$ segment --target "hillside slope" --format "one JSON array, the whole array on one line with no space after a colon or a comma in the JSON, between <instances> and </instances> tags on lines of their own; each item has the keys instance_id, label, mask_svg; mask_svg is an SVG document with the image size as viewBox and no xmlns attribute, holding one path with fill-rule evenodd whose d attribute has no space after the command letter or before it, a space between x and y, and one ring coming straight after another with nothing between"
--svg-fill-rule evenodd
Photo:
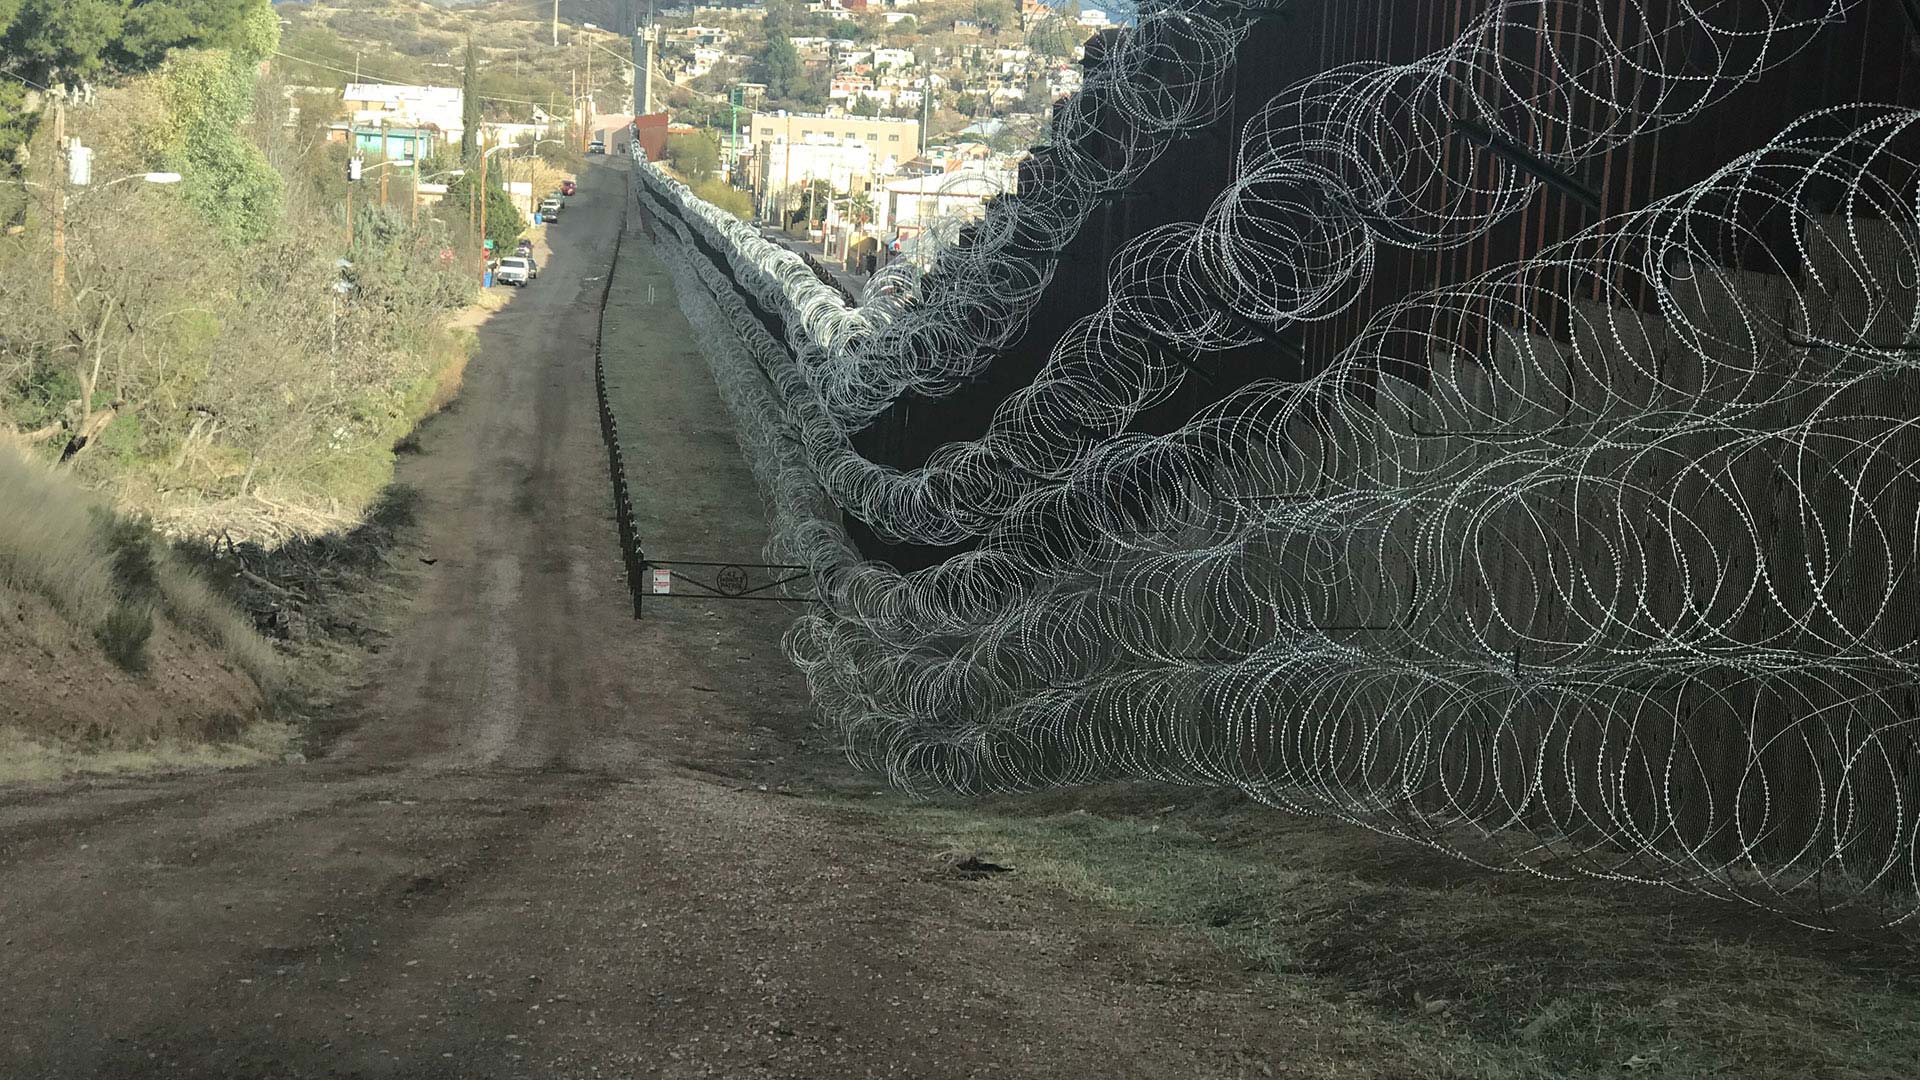
<instances>
[{"instance_id":1,"label":"hillside slope","mask_svg":"<svg viewBox=\"0 0 1920 1080\"><path fill-rule=\"evenodd\" d=\"M278 730L262 724L277 665L271 649L234 608L140 524L115 516L65 479L5 448L0 453L0 562L0 781L157 764L253 760L280 748Z\"/></svg>"}]
</instances>

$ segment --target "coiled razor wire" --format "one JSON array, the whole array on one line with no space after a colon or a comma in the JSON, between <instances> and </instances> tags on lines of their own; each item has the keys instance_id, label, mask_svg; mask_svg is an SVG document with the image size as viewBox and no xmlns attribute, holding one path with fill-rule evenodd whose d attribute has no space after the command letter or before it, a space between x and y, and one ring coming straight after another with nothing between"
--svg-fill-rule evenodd
<instances>
[{"instance_id":1,"label":"coiled razor wire","mask_svg":"<svg viewBox=\"0 0 1920 1080\"><path fill-rule=\"evenodd\" d=\"M939 255L940 273L899 288L868 289L877 302L851 309L798 258L656 172L642 177L678 203L761 306L781 313L790 358L780 361L783 398L816 471L835 501L887 540L946 545L979 536L1036 486L1060 480L1081 457L1173 393L1192 370L1188 355L1249 345L1289 323L1337 315L1361 295L1381 242L1436 249L1473 239L1523 207L1540 186L1531 175L1506 166L1487 174L1481 157L1450 145L1454 119L1471 112L1540 157L1571 164L1631 138L1692 117L1808 43L1815 31L1849 12L1857 0L1822 0L1817 17L1785 18L1769 3L1660 6L1658 17L1633 3L1603 18L1579 0L1510 0L1493 6L1448 48L1417 63L1392 67L1354 65L1311 78L1279 94L1244 127L1238 177L1217 196L1203 221L1165 226L1135 239L1114 260L1108 304L1061 336L1039 377L999 408L985 437L942 447L921 469L901 471L869 461L854 448L849 434L906 389L935 395L980 370L981 349L998 348L1045 284L1051 262L1006 257L1044 220L1052 246L1079 225L1095 193L1138 174L1131 166L1067 188L1074 213L1060 218L1060 190L1047 183L993 203L978 244L952 246ZM1501 52L1508 37L1559 26L1551 41L1585 42L1585 48L1541 49L1546 79L1518 78ZM1154 19L1130 55L1159 48L1177 28L1191 49L1201 22L1173 11ZM1197 91L1170 96L1181 108L1122 130L1157 134L1180 126L1168 117L1214 116L1219 93L1202 109ZM1173 63L1157 53L1124 69L1140 79ZM846 407L849 386L874 395L857 410ZM1081 160L1064 136L1054 148L1060 161ZM1102 106L1086 105L1067 114L1097 122ZM1390 131L1420 132L1421 138L1380 145ZM1110 141L1092 129L1075 137L1097 148ZM911 300L938 279L938 302Z\"/></svg>"},{"instance_id":2,"label":"coiled razor wire","mask_svg":"<svg viewBox=\"0 0 1920 1080\"><path fill-rule=\"evenodd\" d=\"M1817 924L1909 922L1920 907L1920 736L1914 722L1920 615L1920 429L1920 111L1852 108L1815 114L1701 184L1491 273L1392 305L1310 380L1247 386L1172 434L1033 442L1058 458L981 524L978 548L912 575L863 561L837 521L842 502L809 445L809 426L828 422L788 349L786 310L742 281L696 205L662 177L636 169L636 192L654 212L681 293L775 514L771 560L811 565L823 603L789 633L788 647L857 761L907 787L1006 792L1123 778L1236 788L1274 806L1350 821L1497 868L1654 883L1752 902ZM1191 242L1164 281L1167 312L1207 269L1204 243ZM1091 375L1050 414L1100 423L1108 386ZM960 484L970 477L930 467L927 484ZM1140 246L1183 247L1170 229ZM1390 373L1427 369L1426 386Z\"/></svg>"}]
</instances>

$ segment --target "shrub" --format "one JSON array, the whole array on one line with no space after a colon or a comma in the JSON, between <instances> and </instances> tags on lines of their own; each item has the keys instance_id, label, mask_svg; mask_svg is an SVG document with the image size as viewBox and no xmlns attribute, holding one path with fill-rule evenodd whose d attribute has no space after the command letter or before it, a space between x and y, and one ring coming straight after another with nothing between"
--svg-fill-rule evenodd
<instances>
[{"instance_id":1,"label":"shrub","mask_svg":"<svg viewBox=\"0 0 1920 1080\"><path fill-rule=\"evenodd\" d=\"M135 673L144 673L148 667L146 645L153 631L152 608L150 604L122 603L113 609L96 632L96 637L107 656L121 669Z\"/></svg>"},{"instance_id":2,"label":"shrub","mask_svg":"<svg viewBox=\"0 0 1920 1080\"><path fill-rule=\"evenodd\" d=\"M749 195L732 187L717 177L692 188L696 196L744 220L752 218L752 203Z\"/></svg>"}]
</instances>

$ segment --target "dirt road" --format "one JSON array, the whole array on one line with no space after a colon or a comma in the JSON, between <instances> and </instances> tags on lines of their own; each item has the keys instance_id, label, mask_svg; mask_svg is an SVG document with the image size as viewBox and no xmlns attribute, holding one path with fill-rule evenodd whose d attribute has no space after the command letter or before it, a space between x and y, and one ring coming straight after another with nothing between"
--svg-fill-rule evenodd
<instances>
[{"instance_id":1,"label":"dirt road","mask_svg":"<svg viewBox=\"0 0 1920 1080\"><path fill-rule=\"evenodd\" d=\"M975 883L942 873L923 844L877 834L868 817L810 795L870 789L872 782L839 775L778 648L781 620L760 605L660 605L635 624L623 588L592 382L593 342L626 188L618 161L595 163L562 223L544 277L487 322L458 407L432 424L399 478L423 493L415 549L399 554L418 574L397 633L338 715L342 735L310 765L0 790L0 1077L1165 1077L1298 1075L1285 1048L1304 1037L1200 942L1145 934L1013 874ZM655 555L751 557L762 543L762 511L715 394L644 237L627 232L607 317L606 346L641 411L642 529Z\"/></svg>"}]
</instances>

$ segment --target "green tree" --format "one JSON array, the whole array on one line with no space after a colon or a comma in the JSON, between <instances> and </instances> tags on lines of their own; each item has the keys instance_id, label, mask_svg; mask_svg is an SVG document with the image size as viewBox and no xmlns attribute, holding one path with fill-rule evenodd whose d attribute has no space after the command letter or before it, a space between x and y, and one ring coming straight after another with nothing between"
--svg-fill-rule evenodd
<instances>
[{"instance_id":1,"label":"green tree","mask_svg":"<svg viewBox=\"0 0 1920 1080\"><path fill-rule=\"evenodd\" d=\"M713 176L719 167L719 146L705 131L670 135L667 142L666 155L673 168L685 178L690 185L698 186Z\"/></svg>"},{"instance_id":2,"label":"green tree","mask_svg":"<svg viewBox=\"0 0 1920 1080\"><path fill-rule=\"evenodd\" d=\"M265 52L260 50L260 18L264 14L277 35L277 17L272 14L270 0L147 0L129 5L119 36L111 51L118 65L136 68L157 65L171 49L186 47L220 48L255 60L264 58Z\"/></svg>"},{"instance_id":3,"label":"green tree","mask_svg":"<svg viewBox=\"0 0 1920 1080\"><path fill-rule=\"evenodd\" d=\"M486 201L486 239L493 239L495 251L506 251L524 233L526 224L512 199L492 175L483 188ZM451 226L456 224L460 230L465 230L470 194L478 185L477 173L470 170L449 184L447 194L440 204L442 218Z\"/></svg>"},{"instance_id":4,"label":"green tree","mask_svg":"<svg viewBox=\"0 0 1920 1080\"><path fill-rule=\"evenodd\" d=\"M466 41L464 53L462 126L462 159L470 171L478 166L482 117L482 108L477 71L477 53L469 35Z\"/></svg>"},{"instance_id":5,"label":"green tree","mask_svg":"<svg viewBox=\"0 0 1920 1080\"><path fill-rule=\"evenodd\" d=\"M273 49L267 34L277 35L278 21L268 0L0 0L0 54L9 58L16 73L41 81L74 81L90 79L104 70L134 71L152 68L162 62L170 50L192 47L219 48L257 61Z\"/></svg>"},{"instance_id":6,"label":"green tree","mask_svg":"<svg viewBox=\"0 0 1920 1080\"><path fill-rule=\"evenodd\" d=\"M795 48L786 34L769 31L768 40L760 55L760 79L768 85L768 98L776 100L784 100L797 97L804 80L804 70Z\"/></svg>"},{"instance_id":7,"label":"green tree","mask_svg":"<svg viewBox=\"0 0 1920 1080\"><path fill-rule=\"evenodd\" d=\"M168 114L161 163L183 174L182 197L229 240L248 243L265 237L278 223L284 192L283 181L258 147L243 136L243 124L253 105L255 66L244 56L216 50L176 53L163 72L159 87Z\"/></svg>"},{"instance_id":8,"label":"green tree","mask_svg":"<svg viewBox=\"0 0 1920 1080\"><path fill-rule=\"evenodd\" d=\"M103 55L121 32L125 14L123 0L15 0L19 5L0 45L0 53L20 66L14 70L38 81L53 80L59 82L89 78L100 71L104 64Z\"/></svg>"}]
</instances>

